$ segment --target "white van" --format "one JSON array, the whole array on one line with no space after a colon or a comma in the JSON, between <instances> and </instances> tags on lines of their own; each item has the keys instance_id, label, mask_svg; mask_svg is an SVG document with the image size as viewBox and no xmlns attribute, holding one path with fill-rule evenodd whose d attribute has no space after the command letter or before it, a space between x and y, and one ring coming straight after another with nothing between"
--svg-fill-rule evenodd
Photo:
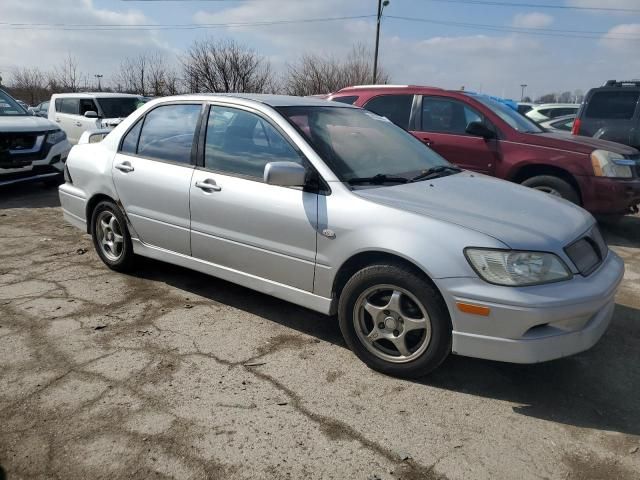
<instances>
[{"instance_id":1,"label":"white van","mask_svg":"<svg viewBox=\"0 0 640 480\"><path fill-rule=\"evenodd\" d=\"M83 132L89 130L103 128L113 128L145 102L143 98L138 95L100 92L96 93L81 93L53 94L49 105L48 119L57 123L66 133L70 144L77 144Z\"/></svg>"}]
</instances>

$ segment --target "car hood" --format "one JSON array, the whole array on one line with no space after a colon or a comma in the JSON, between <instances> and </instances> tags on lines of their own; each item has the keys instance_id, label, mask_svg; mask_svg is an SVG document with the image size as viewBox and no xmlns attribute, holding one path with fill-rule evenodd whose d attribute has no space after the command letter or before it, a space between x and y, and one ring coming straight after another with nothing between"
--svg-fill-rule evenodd
<instances>
[{"instance_id":1,"label":"car hood","mask_svg":"<svg viewBox=\"0 0 640 480\"><path fill-rule=\"evenodd\" d=\"M526 187L487 176L469 172L456 174L432 180L394 186L354 190L355 194L370 201L456 224L488 235L515 249L558 251L587 231L594 223L593 217L583 209L569 202Z\"/></svg>"},{"instance_id":2,"label":"car hood","mask_svg":"<svg viewBox=\"0 0 640 480\"><path fill-rule=\"evenodd\" d=\"M553 132L546 132L538 134L522 134L522 141L527 144L588 154L597 149L601 149L624 155L635 155L639 153L637 149L622 144L594 138L590 137L573 135L564 135Z\"/></svg>"},{"instance_id":3,"label":"car hood","mask_svg":"<svg viewBox=\"0 0 640 480\"><path fill-rule=\"evenodd\" d=\"M30 115L28 116L0 116L0 132L4 133L7 132L33 132L48 131L60 128L57 125L45 118Z\"/></svg>"}]
</instances>

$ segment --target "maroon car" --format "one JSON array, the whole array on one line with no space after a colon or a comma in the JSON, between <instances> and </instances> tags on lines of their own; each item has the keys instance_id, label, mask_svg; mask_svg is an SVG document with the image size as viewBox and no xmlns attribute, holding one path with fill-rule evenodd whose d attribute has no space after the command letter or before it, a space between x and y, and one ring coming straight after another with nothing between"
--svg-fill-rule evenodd
<instances>
[{"instance_id":1,"label":"maroon car","mask_svg":"<svg viewBox=\"0 0 640 480\"><path fill-rule=\"evenodd\" d=\"M591 138L563 136L549 132L508 106L487 96L429 87L409 86L361 86L346 88L330 95L328 99L363 107L387 118L408 131L445 158L461 167L515 182L559 196L581 205L594 214L624 214L637 211L640 203L640 151L621 144Z\"/></svg>"}]
</instances>

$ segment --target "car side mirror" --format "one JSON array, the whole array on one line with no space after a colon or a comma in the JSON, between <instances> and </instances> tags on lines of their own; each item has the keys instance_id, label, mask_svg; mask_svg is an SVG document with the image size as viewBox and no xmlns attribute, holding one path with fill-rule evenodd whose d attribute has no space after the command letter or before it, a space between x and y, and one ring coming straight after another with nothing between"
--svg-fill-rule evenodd
<instances>
[{"instance_id":1,"label":"car side mirror","mask_svg":"<svg viewBox=\"0 0 640 480\"><path fill-rule=\"evenodd\" d=\"M264 171L264 182L271 185L286 186L304 186L306 183L306 176L307 172L304 167L297 163L288 161L267 162Z\"/></svg>"},{"instance_id":2,"label":"car side mirror","mask_svg":"<svg viewBox=\"0 0 640 480\"><path fill-rule=\"evenodd\" d=\"M496 135L494 131L490 130L487 126L482 123L478 122L472 122L467 125L466 129L466 133L476 136L482 137L488 139L495 138Z\"/></svg>"},{"instance_id":3,"label":"car side mirror","mask_svg":"<svg viewBox=\"0 0 640 480\"><path fill-rule=\"evenodd\" d=\"M84 114L85 117L88 118L98 118L98 113L95 111L86 111Z\"/></svg>"}]
</instances>

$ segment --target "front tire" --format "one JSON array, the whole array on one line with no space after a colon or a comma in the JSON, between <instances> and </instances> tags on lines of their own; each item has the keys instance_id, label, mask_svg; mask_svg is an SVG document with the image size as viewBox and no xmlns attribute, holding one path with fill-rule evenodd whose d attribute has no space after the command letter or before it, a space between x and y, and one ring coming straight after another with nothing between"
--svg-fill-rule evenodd
<instances>
[{"instance_id":1,"label":"front tire","mask_svg":"<svg viewBox=\"0 0 640 480\"><path fill-rule=\"evenodd\" d=\"M344 287L339 300L339 323L344 339L353 352L369 367L382 373L400 377L413 378L424 376L439 366L451 352L451 321L444 301L431 283L405 266L393 264L378 264L366 267L354 274Z\"/></svg>"},{"instance_id":2,"label":"front tire","mask_svg":"<svg viewBox=\"0 0 640 480\"><path fill-rule=\"evenodd\" d=\"M94 246L101 260L110 268L115 271L124 272L131 270L134 262L134 254L130 235L126 224L126 220L120 209L112 201L102 201L93 209L91 224L91 232Z\"/></svg>"},{"instance_id":3,"label":"front tire","mask_svg":"<svg viewBox=\"0 0 640 480\"><path fill-rule=\"evenodd\" d=\"M566 181L556 176L550 175L539 175L530 178L521 183L522 185L541 191L545 193L563 198L575 204L580 205L580 198L578 193L573 186Z\"/></svg>"}]
</instances>

